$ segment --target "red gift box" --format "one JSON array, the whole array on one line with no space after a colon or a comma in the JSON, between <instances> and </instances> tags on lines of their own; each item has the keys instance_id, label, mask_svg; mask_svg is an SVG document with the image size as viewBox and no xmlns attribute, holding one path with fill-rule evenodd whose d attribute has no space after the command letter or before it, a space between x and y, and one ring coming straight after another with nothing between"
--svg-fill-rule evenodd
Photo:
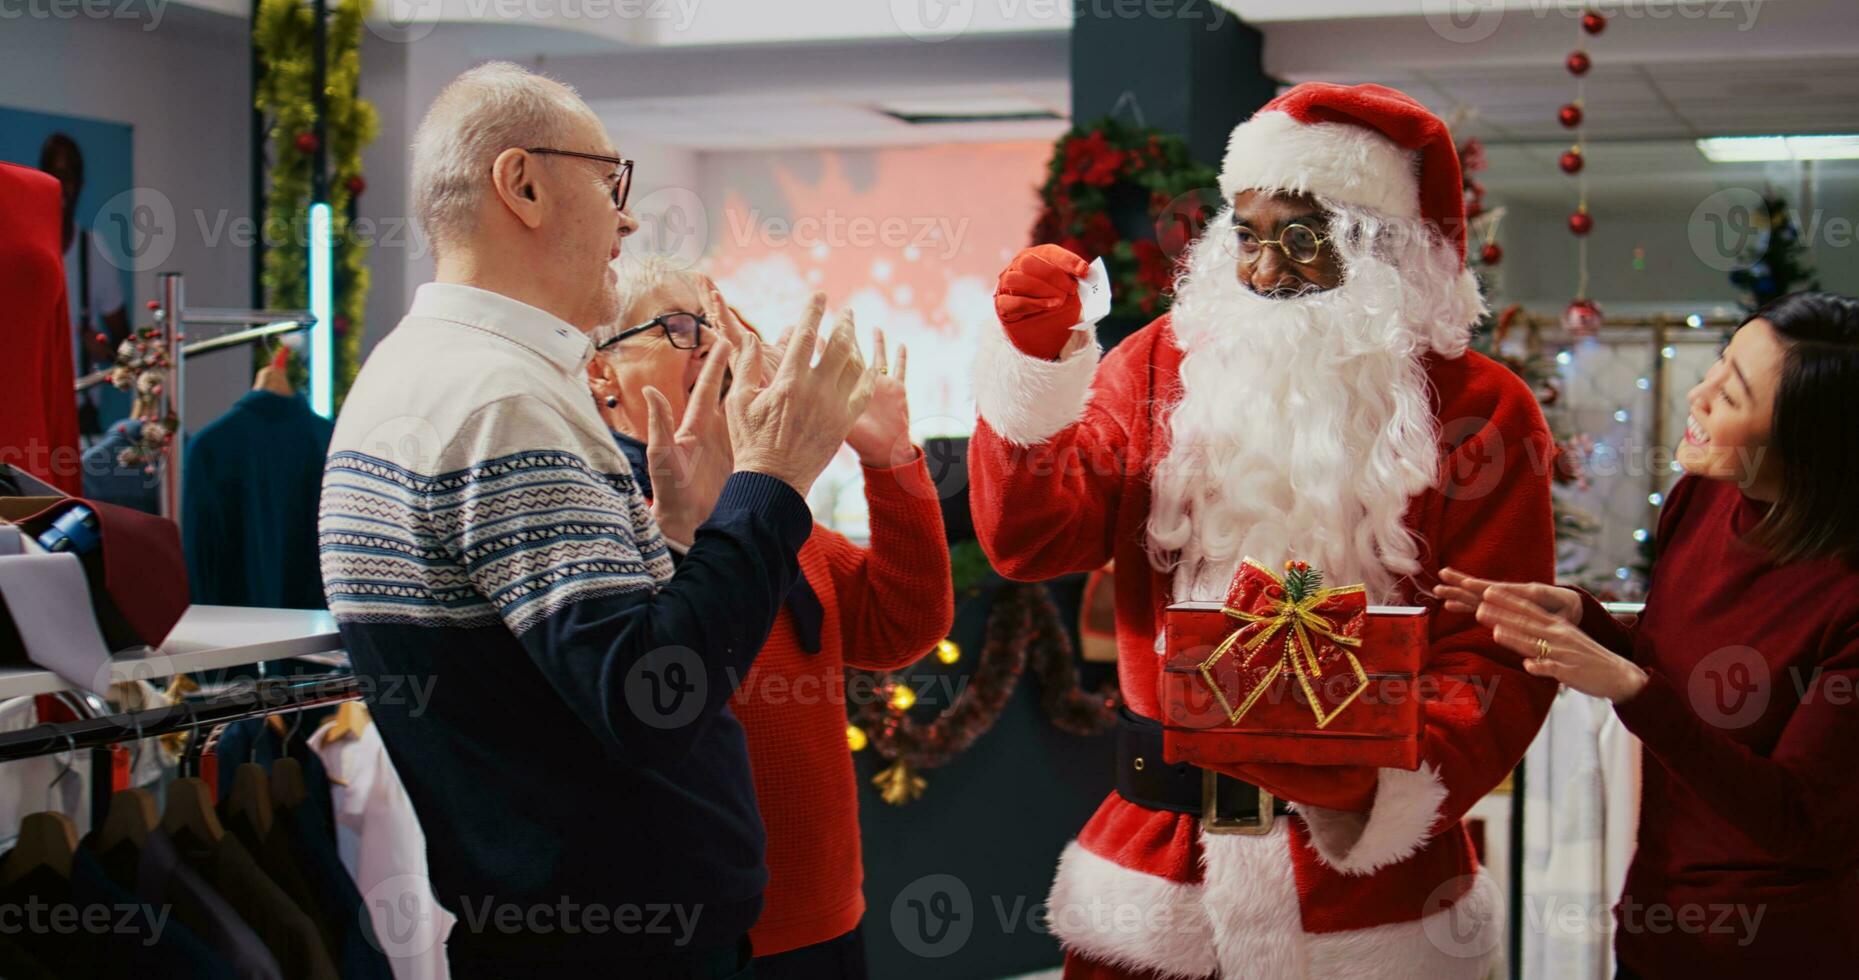
<instances>
[{"instance_id":1,"label":"red gift box","mask_svg":"<svg viewBox=\"0 0 1859 980\"><path fill-rule=\"evenodd\" d=\"M1375 766L1413 770L1419 767L1424 691L1415 681L1426 659L1429 621L1425 608L1368 606L1362 587L1320 588L1320 577L1300 563L1283 579L1249 559L1242 567L1224 603L1201 602L1170 605L1165 614L1165 657L1161 694L1165 760L1207 766L1250 763Z\"/></svg>"}]
</instances>

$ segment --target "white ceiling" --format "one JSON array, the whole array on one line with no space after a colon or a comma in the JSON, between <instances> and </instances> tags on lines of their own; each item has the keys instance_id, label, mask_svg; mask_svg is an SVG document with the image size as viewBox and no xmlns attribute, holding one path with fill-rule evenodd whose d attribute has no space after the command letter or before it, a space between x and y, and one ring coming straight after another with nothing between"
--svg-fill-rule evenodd
<instances>
[{"instance_id":1,"label":"white ceiling","mask_svg":"<svg viewBox=\"0 0 1859 980\"><path fill-rule=\"evenodd\" d=\"M616 132L649 132L669 147L692 150L891 145L1052 137L1064 121L913 126L875 112L877 104L901 100L1015 99L1068 112L1070 0L376 0L369 31L421 45L461 45L475 57L503 57L535 63L575 83ZM1662 152L1619 150L1645 167L1709 171L1687 142L1700 135L1859 131L1859 0L1215 0L1264 34L1266 70L1281 80L1377 81L1403 89L1495 147L1512 145L1548 179L1568 136L1555 122L1555 108L1575 95L1575 84L1560 63L1580 37L1574 18L1586 1L1611 14L1609 29L1587 43L1596 66L1586 81L1591 175L1601 180L1609 142L1677 141ZM178 4L241 17L248 0L174 0ZM1192 11L1206 0L1139 0L1143 9Z\"/></svg>"}]
</instances>

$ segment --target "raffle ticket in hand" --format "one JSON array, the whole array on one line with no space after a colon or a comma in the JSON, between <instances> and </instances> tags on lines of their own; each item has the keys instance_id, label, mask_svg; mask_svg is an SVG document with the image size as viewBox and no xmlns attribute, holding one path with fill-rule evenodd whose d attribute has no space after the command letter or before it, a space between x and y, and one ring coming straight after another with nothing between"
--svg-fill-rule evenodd
<instances>
[{"instance_id":1,"label":"raffle ticket in hand","mask_svg":"<svg viewBox=\"0 0 1859 980\"><path fill-rule=\"evenodd\" d=\"M1107 269L1101 257L1092 262L1086 276L1079 281L1079 293L1082 306L1080 323L1072 329L1083 331L1089 330L1111 310L1111 292Z\"/></svg>"}]
</instances>

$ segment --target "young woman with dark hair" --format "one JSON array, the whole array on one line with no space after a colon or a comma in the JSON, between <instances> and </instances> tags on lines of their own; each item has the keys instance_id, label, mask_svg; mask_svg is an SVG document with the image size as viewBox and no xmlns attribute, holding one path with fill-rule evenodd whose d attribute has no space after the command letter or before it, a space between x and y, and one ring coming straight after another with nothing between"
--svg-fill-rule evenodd
<instances>
[{"instance_id":1,"label":"young woman with dark hair","mask_svg":"<svg viewBox=\"0 0 1859 980\"><path fill-rule=\"evenodd\" d=\"M1499 643L1524 655L1526 670L1613 702L1619 719L1643 742L1645 759L1638 845L1615 916L1615 945L1621 977L1849 976L1859 958L1859 781L1851 770L1859 749L1859 397L1859 301L1826 293L1799 293L1777 300L1743 323L1703 381L1689 393L1691 415L1677 459L1686 472L1665 500L1646 610L1635 625L1622 624L1585 592L1546 585L1490 582L1448 569L1436 594L1449 609L1474 610Z\"/></svg>"}]
</instances>

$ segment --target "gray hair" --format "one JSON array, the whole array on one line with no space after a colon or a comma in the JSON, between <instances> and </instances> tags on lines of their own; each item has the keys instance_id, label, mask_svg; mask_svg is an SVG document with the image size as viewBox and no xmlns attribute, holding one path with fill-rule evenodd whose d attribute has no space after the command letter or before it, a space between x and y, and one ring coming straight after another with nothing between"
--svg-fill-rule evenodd
<instances>
[{"instance_id":1,"label":"gray hair","mask_svg":"<svg viewBox=\"0 0 1859 980\"><path fill-rule=\"evenodd\" d=\"M412 146L413 210L437 250L447 243L459 243L474 230L484 182L498 154L511 147L559 146L570 137L575 118L596 118L572 88L509 62L491 61L466 71L443 89L421 121Z\"/></svg>"},{"instance_id":2,"label":"gray hair","mask_svg":"<svg viewBox=\"0 0 1859 980\"><path fill-rule=\"evenodd\" d=\"M617 292L619 299L620 321L597 328L592 334L592 340L597 345L606 342L619 332L634 325L626 319L630 310L658 289L681 276L699 276L698 272L671 256L654 253L646 253L636 256L623 256L616 267L618 274Z\"/></svg>"}]
</instances>

